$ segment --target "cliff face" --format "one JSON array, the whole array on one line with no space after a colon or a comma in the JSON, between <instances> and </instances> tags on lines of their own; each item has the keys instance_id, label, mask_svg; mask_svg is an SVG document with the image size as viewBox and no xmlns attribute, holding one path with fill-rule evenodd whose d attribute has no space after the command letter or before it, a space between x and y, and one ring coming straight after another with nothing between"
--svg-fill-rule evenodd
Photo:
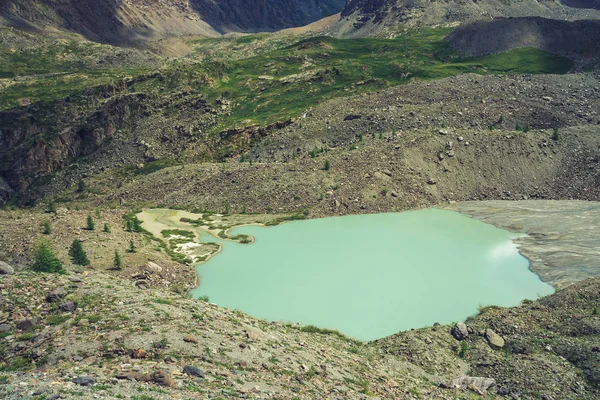
<instances>
[{"instance_id":1,"label":"cliff face","mask_svg":"<svg viewBox=\"0 0 600 400\"><path fill-rule=\"evenodd\" d=\"M343 8L346 0L219 0L161 0L157 1L135 0L8 0L0 4L0 23L23 28L57 28L81 34L91 40L119 44L128 44L146 40L154 40L168 37L186 35L200 35L215 36L228 31L266 31L305 25L338 12Z\"/></svg>"},{"instance_id":2,"label":"cliff face","mask_svg":"<svg viewBox=\"0 0 600 400\"><path fill-rule=\"evenodd\" d=\"M85 119L84 124L65 127L59 132L50 133L43 116L34 116L30 114L33 110L25 108L0 113L0 124L3 128L0 135L0 161L0 173L4 181L12 190L17 191L24 189L37 179L51 174L55 171L68 165L77 157L91 154L112 138L118 129L125 125L132 116L141 112L143 95L134 94L113 98L87 116L81 111L62 104L55 105L52 110L58 113L56 120L63 118ZM2 198L7 196L12 192L7 189L4 194L0 191ZM60 130L60 122L56 125Z\"/></svg>"}]
</instances>

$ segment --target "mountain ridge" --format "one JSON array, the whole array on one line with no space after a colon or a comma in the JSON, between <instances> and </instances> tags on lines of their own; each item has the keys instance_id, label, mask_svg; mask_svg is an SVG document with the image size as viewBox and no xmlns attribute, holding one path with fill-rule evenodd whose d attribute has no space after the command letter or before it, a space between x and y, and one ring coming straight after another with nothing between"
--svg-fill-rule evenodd
<instances>
[{"instance_id":1,"label":"mountain ridge","mask_svg":"<svg viewBox=\"0 0 600 400\"><path fill-rule=\"evenodd\" d=\"M242 2L241 0L222 0L218 2L209 0L162 0L152 3L142 0L100 0L96 1L84 0L9 0L0 6L0 24L28 30L63 30L80 34L89 40L121 45L180 36L193 35L215 37L228 32L247 32L270 31L306 25L320 19L340 12L346 0L312 0L305 2L297 0L254 0Z\"/></svg>"}]
</instances>

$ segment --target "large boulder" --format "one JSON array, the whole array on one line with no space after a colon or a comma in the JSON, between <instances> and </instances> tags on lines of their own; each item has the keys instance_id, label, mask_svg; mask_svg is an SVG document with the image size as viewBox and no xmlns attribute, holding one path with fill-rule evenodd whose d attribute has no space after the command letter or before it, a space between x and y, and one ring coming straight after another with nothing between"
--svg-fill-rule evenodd
<instances>
[{"instance_id":1,"label":"large boulder","mask_svg":"<svg viewBox=\"0 0 600 400\"><path fill-rule=\"evenodd\" d=\"M162 267L155 263L150 261L149 260L143 268L144 270L149 272L152 273L158 273L162 272Z\"/></svg>"},{"instance_id":2,"label":"large boulder","mask_svg":"<svg viewBox=\"0 0 600 400\"><path fill-rule=\"evenodd\" d=\"M453 337L457 340L461 341L467 338L469 334L468 331L467 326L462 322L458 322L457 324L452 327L450 332Z\"/></svg>"},{"instance_id":3,"label":"large boulder","mask_svg":"<svg viewBox=\"0 0 600 400\"><path fill-rule=\"evenodd\" d=\"M504 339L499 335L491 329L486 329L485 333L485 337L492 348L499 349L504 347L505 343Z\"/></svg>"},{"instance_id":4,"label":"large boulder","mask_svg":"<svg viewBox=\"0 0 600 400\"><path fill-rule=\"evenodd\" d=\"M10 275L14 274L14 268L8 264L4 262L0 261L0 275Z\"/></svg>"},{"instance_id":5,"label":"large boulder","mask_svg":"<svg viewBox=\"0 0 600 400\"><path fill-rule=\"evenodd\" d=\"M66 297L67 293L65 289L61 288L57 288L49 293L46 297L46 301L49 302L56 302Z\"/></svg>"}]
</instances>

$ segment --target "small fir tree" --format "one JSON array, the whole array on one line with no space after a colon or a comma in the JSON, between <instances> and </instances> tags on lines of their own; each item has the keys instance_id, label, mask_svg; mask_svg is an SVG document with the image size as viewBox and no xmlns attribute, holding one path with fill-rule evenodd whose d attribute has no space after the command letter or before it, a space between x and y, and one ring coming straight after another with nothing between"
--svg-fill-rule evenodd
<instances>
[{"instance_id":1,"label":"small fir tree","mask_svg":"<svg viewBox=\"0 0 600 400\"><path fill-rule=\"evenodd\" d=\"M143 228L142 227L142 222L135 216L133 220L133 231L136 232L142 232Z\"/></svg>"},{"instance_id":2,"label":"small fir tree","mask_svg":"<svg viewBox=\"0 0 600 400\"><path fill-rule=\"evenodd\" d=\"M51 233L51 226L50 221L45 221L43 224L42 229L42 233L46 235L52 234Z\"/></svg>"},{"instance_id":3,"label":"small fir tree","mask_svg":"<svg viewBox=\"0 0 600 400\"><path fill-rule=\"evenodd\" d=\"M76 239L72 244L69 251L69 255L73 264L82 266L86 266L90 264L90 263L81 241Z\"/></svg>"},{"instance_id":4,"label":"small fir tree","mask_svg":"<svg viewBox=\"0 0 600 400\"><path fill-rule=\"evenodd\" d=\"M121 257L118 251L116 250L115 249L114 262L114 269L119 270L123 269L122 268L122 262Z\"/></svg>"},{"instance_id":5,"label":"small fir tree","mask_svg":"<svg viewBox=\"0 0 600 400\"><path fill-rule=\"evenodd\" d=\"M129 253L134 253L136 252L136 248L134 242L132 241L130 241L130 244L128 250Z\"/></svg>"},{"instance_id":6,"label":"small fir tree","mask_svg":"<svg viewBox=\"0 0 600 400\"><path fill-rule=\"evenodd\" d=\"M129 219L127 219L126 222L126 228L127 232L131 232L133 231L133 227L132 227L133 225L131 220Z\"/></svg>"},{"instance_id":7,"label":"small fir tree","mask_svg":"<svg viewBox=\"0 0 600 400\"><path fill-rule=\"evenodd\" d=\"M35 250L34 257L34 262L32 265L32 269L37 272L59 273L63 273L64 271L62 263L56 257L50 243L46 240L42 239L37 245Z\"/></svg>"},{"instance_id":8,"label":"small fir tree","mask_svg":"<svg viewBox=\"0 0 600 400\"><path fill-rule=\"evenodd\" d=\"M79 181L77 187L77 192L82 193L85 191L86 187L85 183L82 179L80 180Z\"/></svg>"},{"instance_id":9,"label":"small fir tree","mask_svg":"<svg viewBox=\"0 0 600 400\"><path fill-rule=\"evenodd\" d=\"M330 161L328 160L325 161L324 170L327 171L330 169Z\"/></svg>"},{"instance_id":10,"label":"small fir tree","mask_svg":"<svg viewBox=\"0 0 600 400\"><path fill-rule=\"evenodd\" d=\"M95 230L95 223L93 217L90 215L88 215L87 218L87 227L86 229L91 231Z\"/></svg>"},{"instance_id":11,"label":"small fir tree","mask_svg":"<svg viewBox=\"0 0 600 400\"><path fill-rule=\"evenodd\" d=\"M110 226L109 227L108 223L104 223L103 232L108 233L112 232L111 231Z\"/></svg>"},{"instance_id":12,"label":"small fir tree","mask_svg":"<svg viewBox=\"0 0 600 400\"><path fill-rule=\"evenodd\" d=\"M52 200L48 205L48 212L51 213L55 213L56 215L57 210L56 205Z\"/></svg>"}]
</instances>

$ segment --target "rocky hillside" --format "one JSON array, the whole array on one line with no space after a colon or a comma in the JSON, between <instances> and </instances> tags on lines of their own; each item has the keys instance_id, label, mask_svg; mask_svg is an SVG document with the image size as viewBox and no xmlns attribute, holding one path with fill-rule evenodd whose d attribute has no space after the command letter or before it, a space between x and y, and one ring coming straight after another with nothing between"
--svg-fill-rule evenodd
<instances>
[{"instance_id":1,"label":"rocky hillside","mask_svg":"<svg viewBox=\"0 0 600 400\"><path fill-rule=\"evenodd\" d=\"M331 330L255 319L238 311L225 309L204 300L195 300L185 296L186 289L195 285L194 268L173 262L147 234L126 231L123 221L124 208L91 212L98 224L109 224L110 232L84 230L87 212L58 208L55 214L29 210L0 211L0 260L0 282L0 397L7 399L32 399L130 398L135 399L210 398L233 399L247 398L348 399L383 398L404 399L511 398L596 399L600 394L600 371L598 367L600 324L598 297L600 282L597 278L580 282L536 302L527 301L515 308L481 307L479 315L451 326L438 325L399 333L371 343L359 342ZM29 267L34 243L43 236L54 246L68 273L62 275L32 273ZM75 237L82 241L93 265L83 268L68 263L68 246ZM114 249L122 250L123 270L111 269ZM53 232L42 236L39 224L49 220ZM124 252L131 240L136 244L136 253ZM558 247L556 242L548 246L553 254Z\"/></svg>"},{"instance_id":2,"label":"rocky hillside","mask_svg":"<svg viewBox=\"0 0 600 400\"><path fill-rule=\"evenodd\" d=\"M500 0L489 0L477 2L465 1L432 2L425 0L350 0L342 12L341 18L332 31L342 36L358 36L363 37L375 35L384 36L396 35L402 28L438 25L459 24L480 20L535 16L563 20L594 19L600 18L600 12L592 1L571 2L555 0L540 2L529 0L520 0L507 2Z\"/></svg>"},{"instance_id":3,"label":"rocky hillside","mask_svg":"<svg viewBox=\"0 0 600 400\"><path fill-rule=\"evenodd\" d=\"M158 1L130 0L121 1L111 0L7 0L0 3L0 23L24 29L59 29L78 33L90 40L122 45L140 44L145 41L187 35L217 36L222 33L232 31L268 31L304 25L340 11L344 4L344 0L316 0L308 1L288 0L284 1L196 0L162 0Z\"/></svg>"}]
</instances>

